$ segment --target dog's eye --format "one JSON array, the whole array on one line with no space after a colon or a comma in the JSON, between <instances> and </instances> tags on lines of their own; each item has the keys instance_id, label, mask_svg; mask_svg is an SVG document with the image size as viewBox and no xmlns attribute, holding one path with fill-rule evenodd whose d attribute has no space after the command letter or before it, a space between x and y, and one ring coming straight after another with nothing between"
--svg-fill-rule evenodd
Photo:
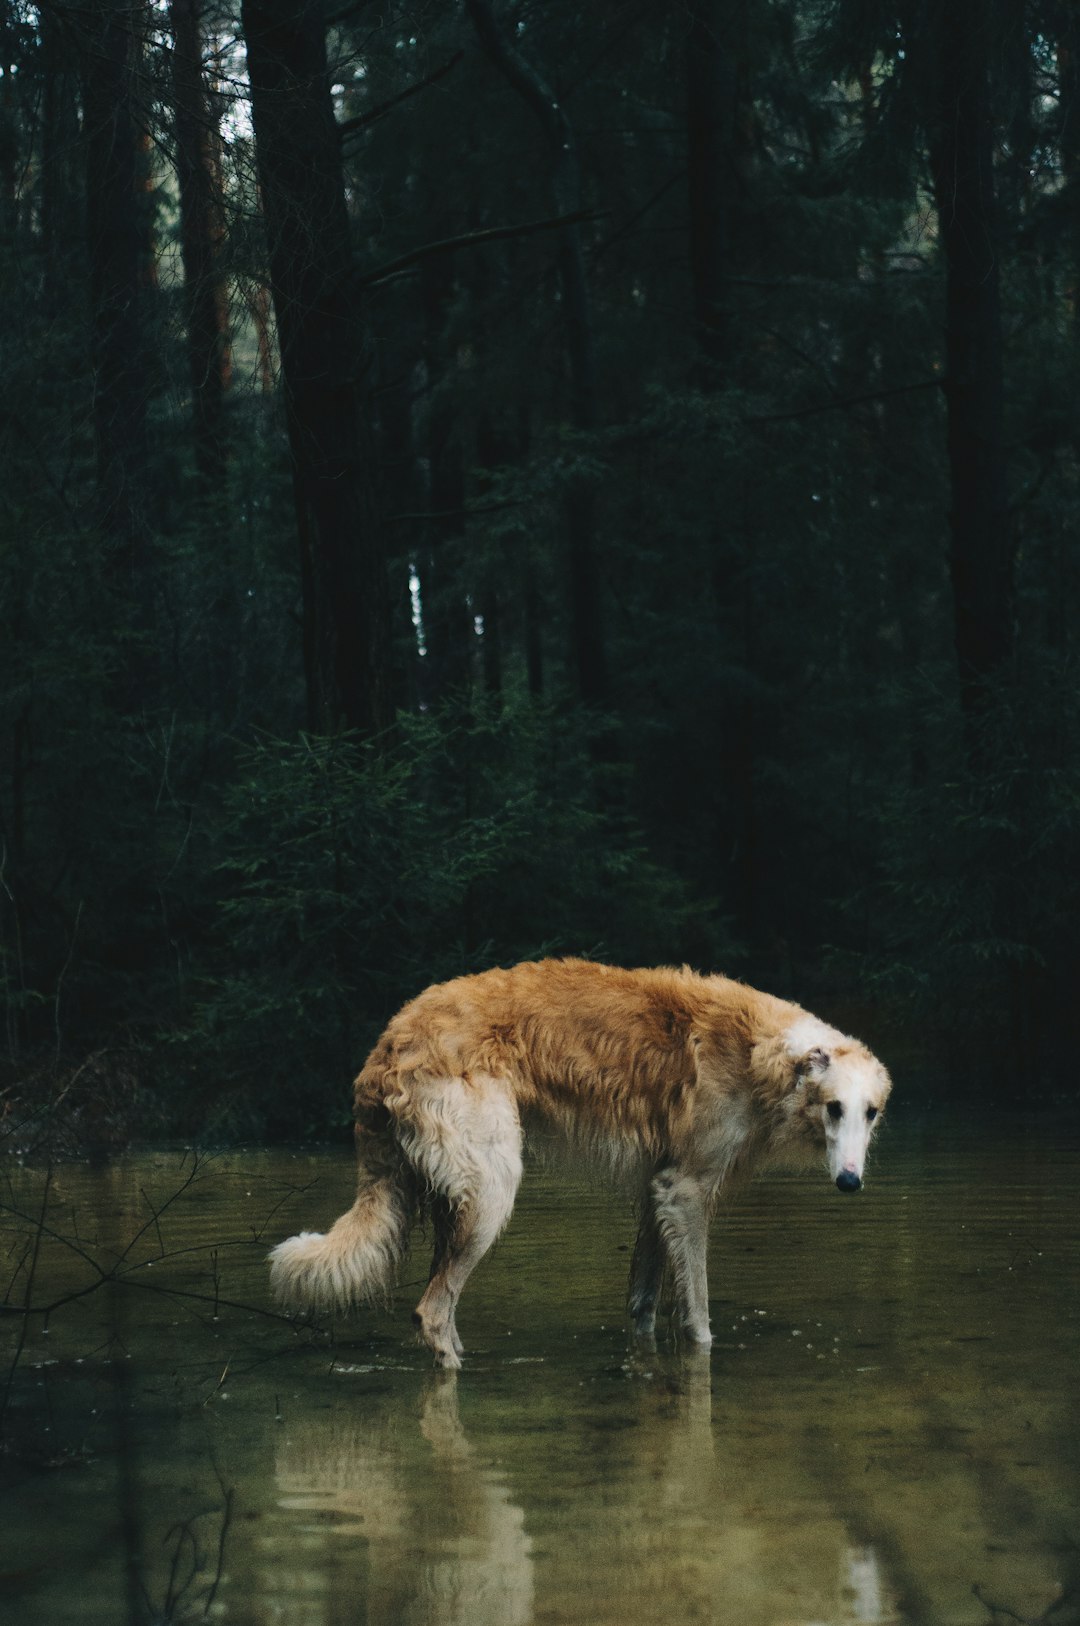
<instances>
[{"instance_id":1,"label":"dog's eye","mask_svg":"<svg viewBox=\"0 0 1080 1626\"><path fill-rule=\"evenodd\" d=\"M836 1121L841 1119L843 1112L842 1104L835 1100L828 1103L827 1110L830 1118Z\"/></svg>"},{"instance_id":2,"label":"dog's eye","mask_svg":"<svg viewBox=\"0 0 1080 1626\"><path fill-rule=\"evenodd\" d=\"M878 1109L874 1107L868 1107L866 1115L868 1122L873 1122L878 1115Z\"/></svg>"}]
</instances>

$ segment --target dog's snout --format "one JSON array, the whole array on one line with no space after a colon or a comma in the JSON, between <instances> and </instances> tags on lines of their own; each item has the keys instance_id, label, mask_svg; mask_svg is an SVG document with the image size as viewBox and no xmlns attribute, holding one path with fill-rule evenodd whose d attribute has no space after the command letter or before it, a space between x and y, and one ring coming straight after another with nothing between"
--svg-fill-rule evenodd
<instances>
[{"instance_id":1,"label":"dog's snout","mask_svg":"<svg viewBox=\"0 0 1080 1626\"><path fill-rule=\"evenodd\" d=\"M849 1193L859 1191L862 1183L858 1174L850 1170L844 1170L836 1177L836 1186L842 1192Z\"/></svg>"}]
</instances>

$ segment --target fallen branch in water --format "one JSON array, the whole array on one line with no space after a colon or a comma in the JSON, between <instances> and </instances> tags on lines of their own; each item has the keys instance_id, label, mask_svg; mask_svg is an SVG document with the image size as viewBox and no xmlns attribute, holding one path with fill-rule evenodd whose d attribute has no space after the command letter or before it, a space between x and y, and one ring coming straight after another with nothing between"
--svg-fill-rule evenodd
<instances>
[{"instance_id":1,"label":"fallen branch in water","mask_svg":"<svg viewBox=\"0 0 1080 1626\"><path fill-rule=\"evenodd\" d=\"M41 1210L37 1216L0 1200L0 1212L25 1223L32 1231L17 1264L4 1301L0 1303L0 1315L49 1316L57 1310L92 1293L108 1283L145 1288L245 1310L277 1320L292 1319L260 1306L242 1303L220 1297L215 1255L224 1248L248 1248L262 1240L275 1213L292 1197L305 1195L317 1182L316 1178L301 1186L289 1185L258 1225L251 1226L249 1236L165 1249L160 1226L161 1218L204 1172L206 1159L193 1152L192 1167L176 1190L156 1207L144 1189L139 1190L151 1211L108 1268L100 1263L82 1242L59 1231L46 1221L51 1170L50 1164ZM33 1268L43 1237L70 1250L95 1273L96 1279L47 1303L30 1304L32 1281L21 1305L8 1302L28 1253L33 1249ZM176 1259L210 1251L216 1293L208 1295L137 1281L135 1273ZM159 1249L154 1258L130 1262L131 1252L152 1228L157 1233Z\"/></svg>"},{"instance_id":2,"label":"fallen branch in water","mask_svg":"<svg viewBox=\"0 0 1080 1626\"><path fill-rule=\"evenodd\" d=\"M25 1345L30 1312L29 1301L32 1295L45 1217L47 1210L52 1178L52 1164L47 1168L40 1215L33 1239L32 1252L26 1287L25 1301L21 1312L22 1320L16 1345L6 1378L3 1396L0 1406L0 1437L2 1435L14 1379Z\"/></svg>"}]
</instances>

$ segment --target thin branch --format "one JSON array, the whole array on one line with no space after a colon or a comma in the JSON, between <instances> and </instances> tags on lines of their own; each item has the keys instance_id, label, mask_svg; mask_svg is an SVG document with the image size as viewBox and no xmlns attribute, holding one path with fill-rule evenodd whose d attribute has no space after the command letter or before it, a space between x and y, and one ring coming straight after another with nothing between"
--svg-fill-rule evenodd
<instances>
[{"instance_id":1,"label":"thin branch","mask_svg":"<svg viewBox=\"0 0 1080 1626\"><path fill-rule=\"evenodd\" d=\"M56 1059L59 1060L62 1047L62 1031L60 1018L61 998L63 983L71 964L74 953L77 934L85 900L80 899L76 913L67 955L56 982L54 997L54 1021L56 1037Z\"/></svg>"},{"instance_id":2,"label":"thin branch","mask_svg":"<svg viewBox=\"0 0 1080 1626\"><path fill-rule=\"evenodd\" d=\"M40 1225L42 1234L68 1248L87 1263L91 1268L98 1272L102 1280L108 1279L109 1274L86 1249L50 1226ZM36 1227L40 1224L32 1215L28 1214L11 1204L0 1202L0 1212L5 1212ZM24 1313L20 1308L0 1303L0 1313ZM31 1308L31 1313L37 1313L36 1309Z\"/></svg>"},{"instance_id":3,"label":"thin branch","mask_svg":"<svg viewBox=\"0 0 1080 1626\"><path fill-rule=\"evenodd\" d=\"M399 93L366 112L342 122L338 127L339 134L342 140L375 123L399 105L445 77L460 63L464 56L464 50L459 49L445 64Z\"/></svg>"},{"instance_id":4,"label":"thin branch","mask_svg":"<svg viewBox=\"0 0 1080 1626\"><path fill-rule=\"evenodd\" d=\"M451 519L469 518L478 515L501 512L507 510L526 506L525 500L506 500L508 501L485 504L467 505L458 508L436 511L420 511L404 512L389 516L384 519L383 524L394 524L408 522L432 522Z\"/></svg>"},{"instance_id":5,"label":"thin branch","mask_svg":"<svg viewBox=\"0 0 1080 1626\"><path fill-rule=\"evenodd\" d=\"M234 1492L232 1486L226 1491L215 1461L214 1466L224 1494L225 1502L219 1536L217 1559L214 1577L207 1594L203 1614L204 1620L209 1619L214 1601L222 1579L226 1542L231 1523Z\"/></svg>"},{"instance_id":6,"label":"thin branch","mask_svg":"<svg viewBox=\"0 0 1080 1626\"><path fill-rule=\"evenodd\" d=\"M40 1213L34 1238L33 1250L27 1280L24 1304L29 1306L33 1291L41 1240L45 1230L45 1220L50 1194L53 1170L51 1162L47 1168ZM29 1317L25 1310L11 1363L7 1374L2 1401L0 1401L0 1431L4 1427L14 1379L25 1345L29 1324Z\"/></svg>"},{"instance_id":7,"label":"thin branch","mask_svg":"<svg viewBox=\"0 0 1080 1626\"><path fill-rule=\"evenodd\" d=\"M931 388L945 389L947 381L944 377L936 377L905 385L851 396L787 412L747 416L744 421L751 424L762 424L799 419L833 410L845 409L851 406L873 402L908 393Z\"/></svg>"},{"instance_id":8,"label":"thin branch","mask_svg":"<svg viewBox=\"0 0 1080 1626\"><path fill-rule=\"evenodd\" d=\"M171 1298L184 1299L213 1306L218 1305L256 1315L292 1327L296 1326L296 1318L286 1313L271 1310L261 1306L198 1292L136 1280L126 1275L116 1278L119 1285L125 1286Z\"/></svg>"},{"instance_id":9,"label":"thin branch","mask_svg":"<svg viewBox=\"0 0 1080 1626\"><path fill-rule=\"evenodd\" d=\"M613 246L630 233L638 223L671 189L675 184L685 179L685 169L680 169L677 173L664 182L654 194L614 232L591 252L590 259L593 264Z\"/></svg>"},{"instance_id":10,"label":"thin branch","mask_svg":"<svg viewBox=\"0 0 1080 1626\"><path fill-rule=\"evenodd\" d=\"M467 10L473 22L481 47L515 90L533 109L550 144L557 153L571 144L566 115L555 93L510 41L500 26L488 0L465 0Z\"/></svg>"},{"instance_id":11,"label":"thin branch","mask_svg":"<svg viewBox=\"0 0 1080 1626\"><path fill-rule=\"evenodd\" d=\"M394 260L360 276L361 286L371 286L385 281L430 256L488 242L527 235L603 218L606 212L580 210L546 219L510 226L488 228L425 244Z\"/></svg>"},{"instance_id":12,"label":"thin branch","mask_svg":"<svg viewBox=\"0 0 1080 1626\"><path fill-rule=\"evenodd\" d=\"M117 1261L118 1265L123 1264L135 1246L152 1226L157 1226L161 1215L186 1192L198 1176L202 1167L203 1160L198 1153L193 1153L191 1170L182 1183L165 1201L158 1210L154 1210L149 1198L146 1199L151 1209L151 1217L133 1235Z\"/></svg>"},{"instance_id":13,"label":"thin branch","mask_svg":"<svg viewBox=\"0 0 1080 1626\"><path fill-rule=\"evenodd\" d=\"M565 90L565 99L569 99L583 86L587 86L593 83L596 70L608 55L617 49L624 39L652 9L651 0L647 0L646 5L640 9L632 12L622 28L616 28L590 60L586 61L580 70L577 77Z\"/></svg>"},{"instance_id":14,"label":"thin branch","mask_svg":"<svg viewBox=\"0 0 1080 1626\"><path fill-rule=\"evenodd\" d=\"M350 4L329 15L326 19L327 26L336 25L347 20L371 4L373 0L351 0Z\"/></svg>"}]
</instances>

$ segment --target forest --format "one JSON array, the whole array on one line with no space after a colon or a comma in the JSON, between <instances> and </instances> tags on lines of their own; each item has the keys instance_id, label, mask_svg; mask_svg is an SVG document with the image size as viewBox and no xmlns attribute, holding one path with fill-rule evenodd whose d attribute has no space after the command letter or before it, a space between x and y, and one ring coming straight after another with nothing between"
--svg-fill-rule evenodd
<instances>
[{"instance_id":1,"label":"forest","mask_svg":"<svg viewBox=\"0 0 1080 1626\"><path fill-rule=\"evenodd\" d=\"M815 1008L953 1096L994 1088L1007 1103L1073 1098L1080 901L1080 693L1076 684L1080 459L1080 10L1068 0L346 0L4 0L0 9L0 260L5 310L0 445L0 964L5 1012L0 1131L18 1149L62 1132L78 1150L171 1133L225 1139L325 1136L348 1125L349 1081L388 1014L432 980L547 953L723 970Z\"/></svg>"}]
</instances>

